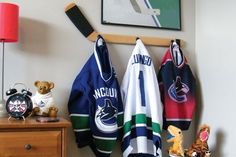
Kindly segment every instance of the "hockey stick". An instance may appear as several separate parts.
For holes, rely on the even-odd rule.
[[[136,42],[137,36],[122,35],[108,34],[103,34],[94,30],[93,28],[75,3],[71,3],[65,8],[65,12],[69,18],[72,22],[83,35],[89,40],[94,42],[99,34],[102,35],[105,40],[110,43],[127,44],[135,44]],[[162,46],[169,46],[171,42],[172,39],[163,38],[151,37],[147,37],[143,36],[141,37],[137,37],[140,38],[143,42],[143,43],[147,45]],[[181,40],[181,46],[183,42]]]

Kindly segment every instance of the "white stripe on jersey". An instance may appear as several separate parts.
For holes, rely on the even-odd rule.
[[[113,151],[104,151],[97,148],[98,151],[102,153],[109,154],[113,153],[111,152]]]
[[[68,116],[73,117],[71,116],[78,117],[89,117],[89,114],[71,114]]]
[[[84,129],[74,129],[73,128],[74,132],[79,132],[90,131],[90,128],[86,128]]]
[[[168,121],[191,121],[191,119],[176,119],[172,118],[174,119],[169,118],[165,120]]]
[[[102,137],[93,135],[94,138],[97,139],[110,140],[116,140],[117,138],[106,137]]]

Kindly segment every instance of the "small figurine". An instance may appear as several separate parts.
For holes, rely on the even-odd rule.
[[[168,151],[170,156],[179,157],[179,156],[184,157],[184,151],[182,146],[183,140],[183,136],[182,131],[178,128],[172,125],[169,125],[167,129],[170,135],[168,138],[167,142],[169,143],[173,142],[172,148],[171,146]]]
[[[38,88],[37,89],[36,94],[32,97],[33,107],[33,115],[47,116],[52,117],[56,117],[57,115],[58,109],[54,106],[56,105],[52,95],[51,89],[55,88],[54,87],[54,83],[53,82],[43,81],[35,81],[34,85]]]
[[[209,137],[210,131],[210,127],[204,124],[205,125],[202,125],[197,137],[196,141],[192,144],[192,145],[186,152],[187,157],[210,157],[211,153],[210,154],[209,148],[207,142],[207,141]]]

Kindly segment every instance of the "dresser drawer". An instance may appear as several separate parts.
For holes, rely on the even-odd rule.
[[[33,131],[31,132],[25,131],[23,132],[0,132],[0,157],[61,157],[62,155],[62,135],[61,131]]]

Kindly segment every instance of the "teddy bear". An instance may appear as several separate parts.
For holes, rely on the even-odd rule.
[[[56,105],[54,99],[52,95],[51,89],[55,88],[54,87],[54,83],[53,82],[43,81],[35,81],[34,85],[38,88],[37,89],[36,94],[32,97],[33,107],[33,115],[43,116],[56,117],[57,115],[58,109],[54,106]]]

